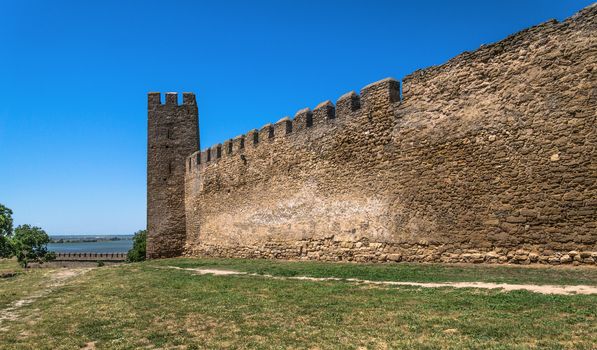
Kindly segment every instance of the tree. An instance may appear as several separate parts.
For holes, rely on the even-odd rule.
[[[22,267],[27,268],[30,262],[36,262],[41,263],[55,259],[55,253],[47,251],[47,244],[49,243],[50,239],[46,232],[42,229],[38,227],[27,225],[20,225],[14,230],[14,234],[12,238],[12,243],[15,255]]]
[[[146,246],[147,230],[139,230],[134,234],[133,241],[133,247],[128,251],[127,258],[128,262],[133,262],[144,261],[146,257]]]
[[[0,258],[9,258],[13,256],[13,249],[11,239],[13,228],[12,210],[0,204]]]

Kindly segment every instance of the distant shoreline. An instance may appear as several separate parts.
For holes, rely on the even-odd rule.
[[[55,235],[50,237],[50,243],[58,244],[71,243],[91,243],[100,242],[117,241],[132,240],[133,235],[104,235],[106,236],[98,235]]]

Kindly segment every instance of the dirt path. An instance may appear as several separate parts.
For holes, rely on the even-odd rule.
[[[182,268],[174,266],[167,266],[166,268],[191,271],[200,275],[210,274],[215,275],[238,275],[253,276],[284,280],[329,281],[345,281],[359,283],[378,285],[403,286],[415,286],[425,288],[439,288],[443,287],[462,288],[501,289],[505,291],[524,290],[544,294],[570,295],[579,294],[597,294],[597,286],[579,285],[543,285],[521,284],[494,283],[484,282],[418,282],[396,281],[381,281],[365,280],[353,278],[345,278],[325,277],[321,278],[301,276],[291,277],[285,277],[269,275],[263,275],[231,270],[211,269],[189,268]]]
[[[16,301],[0,311],[0,331],[4,331],[7,329],[1,326],[6,321],[14,321],[18,319],[20,309],[24,306],[31,304],[38,299],[47,295],[57,288],[66,284],[70,279],[83,274],[91,270],[91,268],[86,268],[82,269],[64,269],[48,271],[45,275],[49,275],[49,279],[42,287],[42,288],[30,294],[24,298]]]

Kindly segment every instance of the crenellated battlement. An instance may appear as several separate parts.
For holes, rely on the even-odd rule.
[[[269,123],[258,129],[252,129],[244,135],[239,136],[190,155],[187,160],[187,171],[194,171],[205,168],[209,164],[217,161],[222,158],[242,154],[247,148],[266,147],[277,139],[287,137],[324,128],[337,120],[346,120],[354,117],[360,109],[369,110],[376,108],[376,104],[395,103],[400,101],[400,83],[391,77],[364,86],[359,93],[351,91],[339,97],[335,104],[328,100],[321,102],[312,110],[307,107],[296,112],[293,118],[284,117],[273,124]]]
[[[196,101],[195,94],[190,92],[183,92],[183,103],[179,105],[178,100],[178,92],[169,92],[165,93],[165,103],[162,103],[161,94],[160,92],[148,92],[148,108],[153,109],[165,106],[171,107],[180,106],[196,106]]]

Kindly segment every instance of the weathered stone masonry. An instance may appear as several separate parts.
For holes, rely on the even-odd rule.
[[[504,40],[458,56],[444,64],[415,72],[402,80],[402,97],[397,80],[386,79],[340,97],[335,105],[328,101],[267,126],[196,153],[198,145],[195,104],[173,106],[159,104],[159,95],[150,94],[150,120],[167,120],[171,112],[182,118],[173,120],[180,132],[166,142],[178,145],[166,152],[150,148],[148,186],[149,256],[187,255],[357,261],[397,261],[582,264],[594,264],[597,260],[597,139],[596,135],[597,99],[597,7],[592,6],[563,22],[550,21],[511,36]],[[155,169],[166,169],[161,158],[177,162],[170,182],[161,183]]]
[[[184,162],[188,155],[199,148],[198,119],[198,112],[194,95],[190,93],[183,94],[183,104],[178,106],[177,93],[166,93],[166,103],[162,105],[159,93],[149,93],[148,98],[148,123],[147,220],[148,229],[147,252],[148,257],[153,258],[180,256],[183,252],[183,243],[186,237],[186,231],[184,178],[185,170]]]

